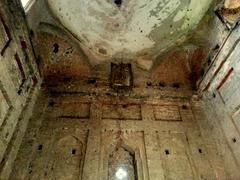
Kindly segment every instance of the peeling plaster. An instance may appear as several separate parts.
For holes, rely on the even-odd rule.
[[[121,6],[117,6],[113,0],[97,0],[93,1],[77,0],[48,0],[50,8],[64,26],[80,40],[79,42],[81,46],[87,54],[91,54],[97,60],[105,60],[118,55],[116,54],[123,54],[133,58],[137,57],[144,52],[148,52],[149,55],[153,56],[169,47],[179,41],[179,39],[184,39],[183,36],[197,25],[208,9],[212,1],[212,0],[143,0],[123,0]],[[164,39],[164,43],[160,41]]]

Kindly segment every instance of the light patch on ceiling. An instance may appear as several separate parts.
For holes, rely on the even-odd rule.
[[[208,9],[212,1],[213,0],[150,0],[121,0],[121,6],[116,6],[115,1],[113,0],[97,0],[93,1],[79,0],[48,0],[49,5],[54,14],[57,16],[61,23],[79,39],[79,43],[86,53],[98,60],[104,60],[108,58],[115,57],[120,54],[128,55],[130,57],[135,58],[146,52],[151,56],[155,55],[170,47],[184,37],[184,35],[196,26],[202,18]]]
[[[29,2],[31,0],[21,0],[23,7],[27,7],[26,6]]]

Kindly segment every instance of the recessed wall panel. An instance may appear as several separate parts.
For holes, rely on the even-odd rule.
[[[80,119],[89,119],[90,115],[90,103],[74,102],[64,102],[58,106],[57,109],[58,113],[60,118],[66,118],[75,119],[73,118]]]
[[[137,104],[125,105],[127,104],[104,104],[102,108],[102,119],[117,120],[140,120],[142,119],[141,112],[141,106]]]
[[[153,108],[155,120],[160,121],[180,121],[182,120],[180,115],[179,108],[178,106],[174,106],[166,105],[167,106],[161,105],[163,106],[153,106]]]

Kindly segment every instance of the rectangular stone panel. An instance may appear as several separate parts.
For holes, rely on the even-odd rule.
[[[188,145],[186,141],[186,136],[182,133],[158,133],[159,146],[160,152],[159,154],[161,158],[164,170],[165,179],[174,179],[178,180],[197,179],[194,175],[192,168],[192,164],[190,160],[191,158],[189,155],[188,149]]]
[[[58,106],[60,107],[56,109],[59,111],[59,118],[77,119],[89,119],[90,115],[90,103],[85,103],[73,102],[67,103],[69,102],[65,102]]]
[[[24,145],[25,148],[31,148],[32,153],[28,154],[25,156],[20,156],[21,158],[16,162],[19,166],[14,170],[15,177],[19,177],[19,179],[77,179],[81,180],[82,172],[85,156],[87,139],[88,137],[88,131],[85,130],[83,125],[78,121],[67,120],[59,120],[57,123],[53,121],[51,122],[44,122],[32,145],[27,142]],[[30,160],[25,164],[21,162],[26,162],[25,159],[29,159]],[[26,151],[21,151],[19,152],[23,153]]]
[[[140,120],[142,119],[141,112],[141,106],[136,104],[124,105],[126,104],[104,104],[102,108],[102,119],[117,120]]]
[[[180,115],[179,108],[178,106],[162,105],[156,105],[158,106],[153,106],[153,110],[155,119],[157,121],[180,121],[182,120]]]

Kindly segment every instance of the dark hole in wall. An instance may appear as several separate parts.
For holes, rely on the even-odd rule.
[[[42,150],[43,149],[43,145],[39,145],[38,148],[38,150]]]
[[[202,153],[202,149],[200,149],[198,150],[200,154]]]
[[[200,74],[201,77],[203,77],[205,73],[204,67],[203,69],[202,67]]]
[[[17,92],[18,95],[21,95],[22,91],[22,89],[19,89]]]
[[[189,108],[186,106],[186,105],[182,105],[182,109],[184,109],[185,110]]]
[[[49,101],[49,105],[48,103],[49,107],[53,107],[55,104],[56,103],[55,102],[53,100]]]
[[[213,92],[213,98],[217,97],[216,96],[215,92],[214,94]]]
[[[29,92],[30,88],[29,84],[26,88],[26,92]]]
[[[70,77],[64,77],[63,80],[64,82],[68,82],[72,80],[72,78]]]
[[[121,106],[124,108],[127,108],[127,105],[125,104]]]
[[[212,61],[210,57],[209,56],[207,63],[209,67],[209,64],[210,66]]]
[[[220,47],[220,45],[218,44],[212,49],[215,51],[219,49]]]
[[[237,142],[236,138],[233,138],[232,140],[235,144]]]
[[[98,81],[95,79],[90,79],[86,82],[89,84],[94,84]]]
[[[30,32],[30,36],[33,37],[34,37],[34,32],[31,28]]]
[[[152,82],[148,81],[146,84],[148,85],[146,86],[150,86],[148,87],[152,86]]]
[[[36,61],[37,65],[40,75],[41,77],[42,75],[42,68],[41,67],[42,63],[41,65],[42,59],[40,55],[38,57],[37,55]]]
[[[92,92],[91,94],[92,96],[96,96],[98,94],[96,92]]]
[[[32,78],[32,82],[33,86],[37,86],[36,85],[38,82],[38,80],[36,76],[34,75]]]
[[[166,86],[165,82],[161,82],[163,81],[159,82],[159,86],[161,87],[165,87]]]
[[[178,89],[180,88],[180,84],[176,82],[172,84],[172,87]]]
[[[165,154],[168,155],[170,154],[170,151],[169,150],[165,150]]]
[[[53,46],[53,51],[54,53],[58,53],[59,51],[59,45],[56,43],[54,43]]]
[[[8,131],[5,135],[5,138],[8,138],[9,134],[9,133]]]
[[[5,158],[3,158],[1,162],[1,164],[4,164],[5,162]]]
[[[23,49],[27,49],[27,44],[25,40],[22,40],[22,37],[20,37],[20,42],[22,50]]]
[[[104,95],[111,96],[111,93],[104,93],[106,94]]]
[[[114,3],[119,7],[121,7],[122,3],[122,0],[114,0]]]
[[[76,153],[76,149],[72,149],[72,154],[75,155]]]

